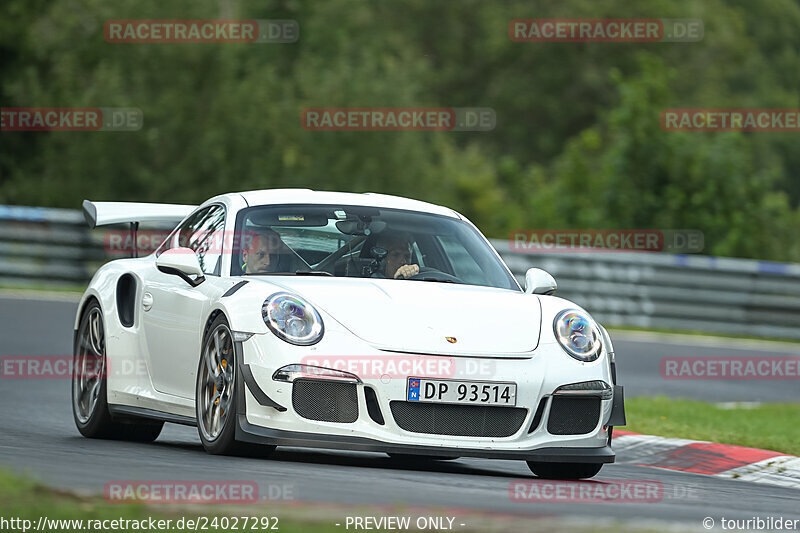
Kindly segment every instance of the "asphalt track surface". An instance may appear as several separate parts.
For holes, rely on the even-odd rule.
[[[765,517],[800,518],[800,490],[627,464],[621,455],[616,464],[608,465],[590,482],[593,486],[616,481],[656,480],[663,485],[663,496],[659,502],[603,503],[537,503],[512,501],[508,488],[514,480],[536,480],[523,462],[473,459],[410,465],[398,463],[384,454],[281,448],[270,459],[206,456],[194,428],[167,424],[158,440],[150,445],[82,438],[72,422],[69,379],[1,379],[0,388],[0,466],[32,476],[52,486],[85,493],[102,494],[106,482],[124,480],[242,480],[258,482],[262,498],[279,487],[301,502],[322,502],[339,506],[342,520],[360,505],[392,505],[446,508],[469,527],[468,511],[535,518],[610,519],[634,523],[674,524],[677,528],[700,530],[703,518],[719,519]],[[620,380],[629,396],[662,394],[713,401],[799,401],[796,381],[683,382],[665,381],[659,376],[659,360],[666,356],[695,355],[797,355],[799,350],[791,345],[747,345],[735,350],[736,341],[714,344],[701,339],[657,340],[624,338],[615,340]],[[75,302],[0,298],[0,355],[70,355]],[[267,503],[279,517],[283,503]]]

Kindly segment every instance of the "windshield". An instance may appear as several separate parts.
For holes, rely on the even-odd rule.
[[[237,216],[236,231],[241,237],[241,244],[232,261],[232,275],[313,275],[443,282],[494,287],[518,291],[520,287],[479,233],[470,224],[455,218],[420,212],[357,206],[321,206],[290,205],[286,206],[261,206],[244,209]]]

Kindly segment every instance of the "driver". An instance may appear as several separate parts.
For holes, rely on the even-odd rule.
[[[245,241],[242,252],[242,258],[243,262],[242,269],[244,274],[262,274],[278,271],[278,255],[285,245],[282,241],[278,233],[273,230],[265,228],[260,228],[254,232],[250,233]]]
[[[384,277],[396,279],[407,279],[419,273],[419,266],[416,264],[410,264],[412,255],[411,239],[409,235],[398,233],[383,233],[378,238],[376,246],[387,250],[387,255],[385,259],[385,266]]]

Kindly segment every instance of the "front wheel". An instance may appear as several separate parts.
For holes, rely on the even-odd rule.
[[[240,443],[235,440],[236,420],[236,393],[241,381],[238,375],[237,357],[232,333],[224,316],[220,315],[212,323],[204,337],[197,375],[196,390],[196,413],[198,432],[204,448],[209,454],[232,455],[269,455],[276,447]]]
[[[561,479],[565,480],[586,479],[591,478],[599,473],[603,465],[602,463],[558,463],[538,462],[526,461],[530,469],[537,477],[548,479]]]

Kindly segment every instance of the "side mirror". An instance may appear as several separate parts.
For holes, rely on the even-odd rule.
[[[544,270],[537,268],[531,268],[526,271],[525,278],[526,283],[525,292],[527,294],[539,294],[548,295],[554,293],[558,287],[554,277]]]
[[[189,248],[179,247],[164,251],[156,258],[156,267],[162,272],[173,275],[177,275],[192,286],[195,287],[201,284],[205,279],[203,270],[194,251]],[[194,279],[190,276],[196,276]]]

